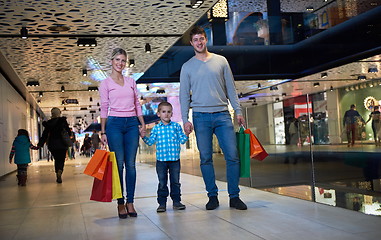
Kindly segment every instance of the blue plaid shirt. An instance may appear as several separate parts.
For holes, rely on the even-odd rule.
[[[157,161],[176,161],[180,159],[180,144],[184,144],[188,139],[188,138],[184,133],[179,123],[173,122],[168,123],[170,124],[165,125],[161,122],[154,126],[151,132],[150,137],[143,137],[143,141],[150,146],[156,143],[156,155]]]

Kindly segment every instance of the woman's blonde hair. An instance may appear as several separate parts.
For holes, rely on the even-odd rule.
[[[124,49],[120,48],[115,48],[112,53],[111,58],[112,61],[115,57],[115,56],[119,55],[123,55],[127,57],[127,53]]]

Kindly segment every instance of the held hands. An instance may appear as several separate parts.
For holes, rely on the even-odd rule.
[[[143,125],[139,127],[140,136],[143,138],[146,134],[146,127],[147,126]]]
[[[191,122],[187,122],[183,124],[184,128],[184,131],[187,136],[189,136],[190,132],[191,134],[193,130],[193,124]]]

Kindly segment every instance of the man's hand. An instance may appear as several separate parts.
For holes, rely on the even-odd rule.
[[[243,116],[241,115],[236,115],[238,125],[241,126],[241,125],[246,128],[245,120]]]
[[[193,126],[191,122],[187,122],[185,123],[184,124],[184,131],[187,136],[193,131]]]

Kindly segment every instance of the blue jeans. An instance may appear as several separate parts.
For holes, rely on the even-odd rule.
[[[236,136],[232,120],[228,111],[227,111],[213,113],[193,112],[193,121],[197,142],[198,149],[200,153],[200,167],[209,197],[218,195],[218,189],[215,180],[215,174],[212,157],[213,153],[213,147],[212,142],[214,133],[216,135],[220,146],[223,152],[226,163],[226,172],[229,198],[239,197],[239,177],[240,165],[236,142]]]
[[[169,172],[170,184],[170,195],[173,202],[181,202],[181,197],[180,187],[181,185],[179,181],[180,179],[180,160],[175,161],[156,161],[156,170],[158,177],[159,182],[158,186],[157,195],[158,195],[157,200],[160,205],[166,205],[167,199],[169,192],[167,184],[168,180],[168,174]]]
[[[134,195],[136,182],[136,166],[135,168],[136,155],[139,142],[139,127],[138,129],[139,122],[137,117],[117,117],[109,116],[106,125],[106,131],[109,148],[111,152],[115,152],[120,180],[122,188],[122,194],[124,193],[123,182],[123,169],[126,169],[125,179],[127,196],[127,203],[133,203],[134,199]],[[124,198],[118,199],[118,204],[124,204]]]

